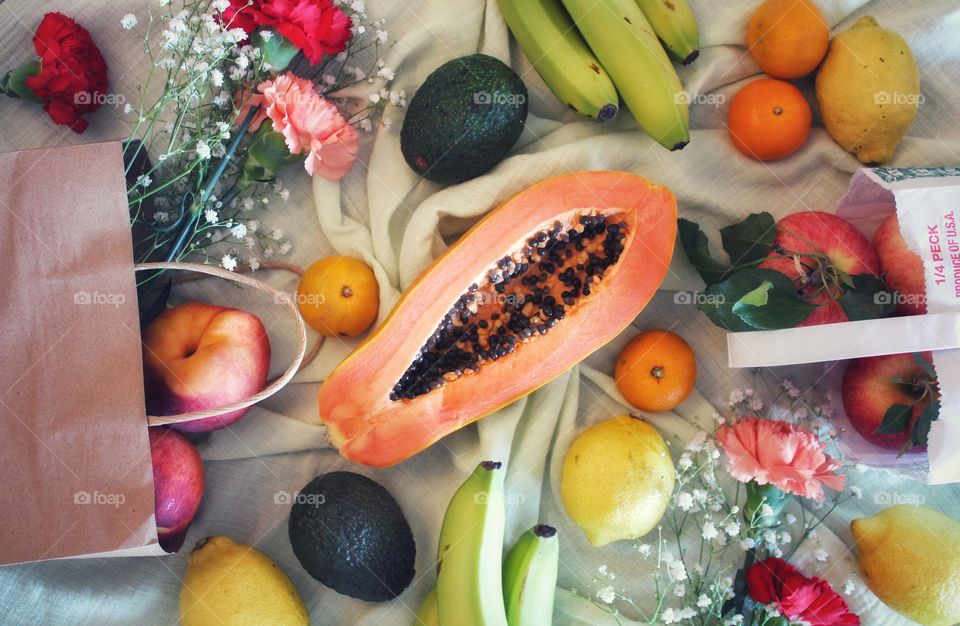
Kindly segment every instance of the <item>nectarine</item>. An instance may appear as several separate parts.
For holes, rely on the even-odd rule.
[[[160,544],[167,551],[174,552],[182,545],[186,532],[198,509],[203,495],[205,477],[202,459],[193,444],[177,431],[164,427],[152,427],[149,432],[154,481],[155,501],[155,514]]]
[[[253,314],[236,309],[194,302],[167,309],[153,321],[144,332],[143,342],[144,370],[147,410],[154,415],[170,415],[205,410],[228,405],[247,398],[263,389],[268,373],[270,358],[270,347],[267,333],[261,321]],[[204,432],[223,428],[235,422],[245,414],[247,408],[172,426],[177,429],[190,432]]]

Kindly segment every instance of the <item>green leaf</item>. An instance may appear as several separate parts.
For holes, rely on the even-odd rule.
[[[33,59],[10,71],[0,79],[0,88],[9,96],[39,102],[42,100],[34,94],[26,84],[26,79],[39,74],[41,70],[41,63],[39,59]]]
[[[927,445],[932,422],[939,418],[940,406],[939,400],[934,397],[920,413],[914,425],[911,435],[911,442],[913,446]]]
[[[776,234],[774,217],[766,212],[751,214],[739,223],[725,227],[720,230],[723,248],[728,253],[734,269],[760,261],[768,256]]]
[[[789,288],[785,284],[775,287],[771,281],[766,281],[759,286],[746,294],[733,305],[732,311],[745,322],[755,328],[769,330],[793,327],[811,314],[817,307],[798,298],[795,294],[793,283],[789,281]]]
[[[883,282],[880,278],[867,274],[860,274],[851,276],[853,287],[847,289],[843,295],[837,300],[850,321],[883,318],[894,313],[896,305],[896,300],[888,290],[887,292]]]
[[[289,40],[270,27],[256,31],[252,37],[253,43],[261,52],[264,63],[279,72],[288,66],[300,50]],[[273,34],[267,38],[263,36],[264,32],[269,32]]]
[[[932,380],[936,380],[937,376],[933,364],[929,361],[920,353],[913,353],[912,355],[913,359],[917,366],[921,368],[928,377]]]
[[[275,131],[270,120],[264,120],[253,137],[243,163],[243,169],[236,183],[242,188],[247,188],[253,183],[272,179],[284,166],[303,161],[305,155],[292,155],[286,145],[284,137]]]
[[[874,433],[885,435],[899,434],[905,431],[909,425],[912,414],[912,406],[898,403],[891,406],[886,412],[880,425],[875,429]]]
[[[689,261],[708,286],[721,281],[730,268],[713,258],[710,252],[708,239],[697,223],[679,217],[678,222],[678,230],[681,244]]]
[[[698,306],[717,326],[733,332],[741,332],[755,330],[763,327],[751,325],[734,311],[734,306],[746,296],[762,287],[765,283],[769,283],[778,293],[782,291],[793,294],[794,284],[788,277],[774,270],[755,268],[748,268],[733,273],[725,280],[708,287],[702,296]]]
[[[738,305],[763,306],[767,304],[769,300],[768,295],[773,286],[772,282],[768,281],[764,281],[760,286],[744,295],[734,305],[734,313]]]

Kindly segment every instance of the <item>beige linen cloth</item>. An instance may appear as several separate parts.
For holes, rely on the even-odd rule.
[[[348,463],[327,447],[317,421],[315,394],[323,378],[356,344],[332,340],[290,386],[229,429],[214,434],[201,443],[208,479],[204,502],[187,540],[188,547],[206,535],[223,534],[264,551],[288,573],[307,601],[314,624],[411,624],[420,601],[434,583],[434,560],[441,519],[450,494],[479,460],[496,459],[508,463],[508,542],[539,520],[559,527],[562,557],[555,624],[614,623],[606,614],[568,591],[586,589],[602,564],[617,575],[616,584],[643,603],[651,570],[626,541],[594,550],[566,516],[557,497],[558,467],[573,436],[591,423],[624,412],[610,377],[614,355],[632,335],[629,331],[558,380],[394,468],[374,470]],[[524,78],[531,96],[527,129],[509,158],[485,176],[448,189],[416,178],[404,163],[398,147],[402,109],[387,112],[393,126],[365,139],[359,163],[339,185],[292,170],[282,176],[292,192],[289,202],[272,201],[261,221],[287,231],[294,245],[288,260],[304,266],[332,252],[361,257],[374,267],[381,286],[382,318],[401,292],[439,252],[483,213],[525,187],[548,176],[581,169],[618,169],[640,174],[674,189],[682,213],[712,231],[753,211],[833,210],[858,162],[829,140],[817,119],[807,146],[788,160],[764,164],[745,159],[731,147],[723,122],[731,95],[760,72],[744,48],[746,21],[758,1],[694,0],[704,43],[700,59],[679,73],[689,92],[719,96],[691,108],[692,142],[684,151],[669,154],[641,133],[625,109],[615,121],[602,126],[575,116],[554,98],[509,37],[494,0],[368,0],[369,14],[385,17],[395,45],[385,56],[388,65],[399,70],[397,85],[411,95],[430,71],[449,58],[481,51],[509,62]],[[322,472],[352,470],[375,478],[393,492],[411,523],[418,548],[416,581],[395,601],[380,605],[359,602],[322,587],[299,567],[287,538],[288,502],[283,498]],[[187,561],[187,549],[174,557],[48,562],[0,569],[0,610],[4,624],[175,624],[178,592]],[[906,36],[921,64],[925,100],[910,134],[896,154],[895,165],[957,165],[960,161],[960,131],[956,122],[960,99],[960,9],[954,0],[916,2],[816,0],[836,32],[847,28],[866,13]],[[692,306],[675,304],[674,292],[703,287],[679,252],[659,295],[636,320],[635,329],[666,327],[684,336],[698,353],[700,372],[697,394],[673,413],[650,417],[677,453],[734,388],[755,385],[750,373],[727,369],[723,334]],[[8,0],[0,6],[0,44],[6,49],[4,71],[28,57],[32,32],[44,11],[59,10],[74,16],[90,30],[108,58],[113,89],[132,100],[145,63],[139,36],[120,29],[120,16],[129,12],[145,17],[145,0]],[[798,555],[801,566],[841,587],[855,571],[848,520],[880,510],[885,497],[911,495],[960,519],[958,487],[931,488],[893,475],[851,472],[850,483],[862,488],[865,496],[842,507]],[[11,150],[124,136],[129,124],[120,111],[104,107],[81,138],[51,124],[34,104],[0,101],[0,150]],[[279,309],[237,289],[208,281],[186,286],[177,296],[237,305],[256,311],[270,328],[276,373],[286,366],[292,350],[292,328]],[[848,601],[868,626],[909,624],[888,610],[855,577],[856,588]],[[800,382],[818,377],[819,367],[780,368],[764,376],[773,382],[789,374]],[[287,274],[262,272],[260,277],[288,290],[296,284]],[[830,553],[827,562],[815,561],[816,549]],[[799,84],[812,98],[812,80]]]

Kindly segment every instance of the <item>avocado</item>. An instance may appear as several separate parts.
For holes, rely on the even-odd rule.
[[[429,180],[445,184],[459,183],[484,173],[496,165],[514,145],[522,132],[528,111],[528,92],[522,80],[512,69],[497,59],[481,53],[450,60],[430,74],[409,103],[401,131],[401,150],[411,168]]]
[[[415,572],[415,542],[409,525],[399,505],[386,489],[370,478],[351,472],[331,472],[315,478],[297,494],[290,514],[288,531],[293,551],[303,567],[312,577],[339,593],[367,601],[383,601],[395,598],[410,584]]]

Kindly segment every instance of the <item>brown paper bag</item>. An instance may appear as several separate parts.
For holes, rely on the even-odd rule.
[[[4,258],[0,268],[0,457],[4,461],[0,482],[0,564],[106,553],[114,555],[163,554],[157,543],[152,471],[143,395],[140,337],[131,241],[121,149],[118,141],[88,145],[0,154],[0,239]]]

